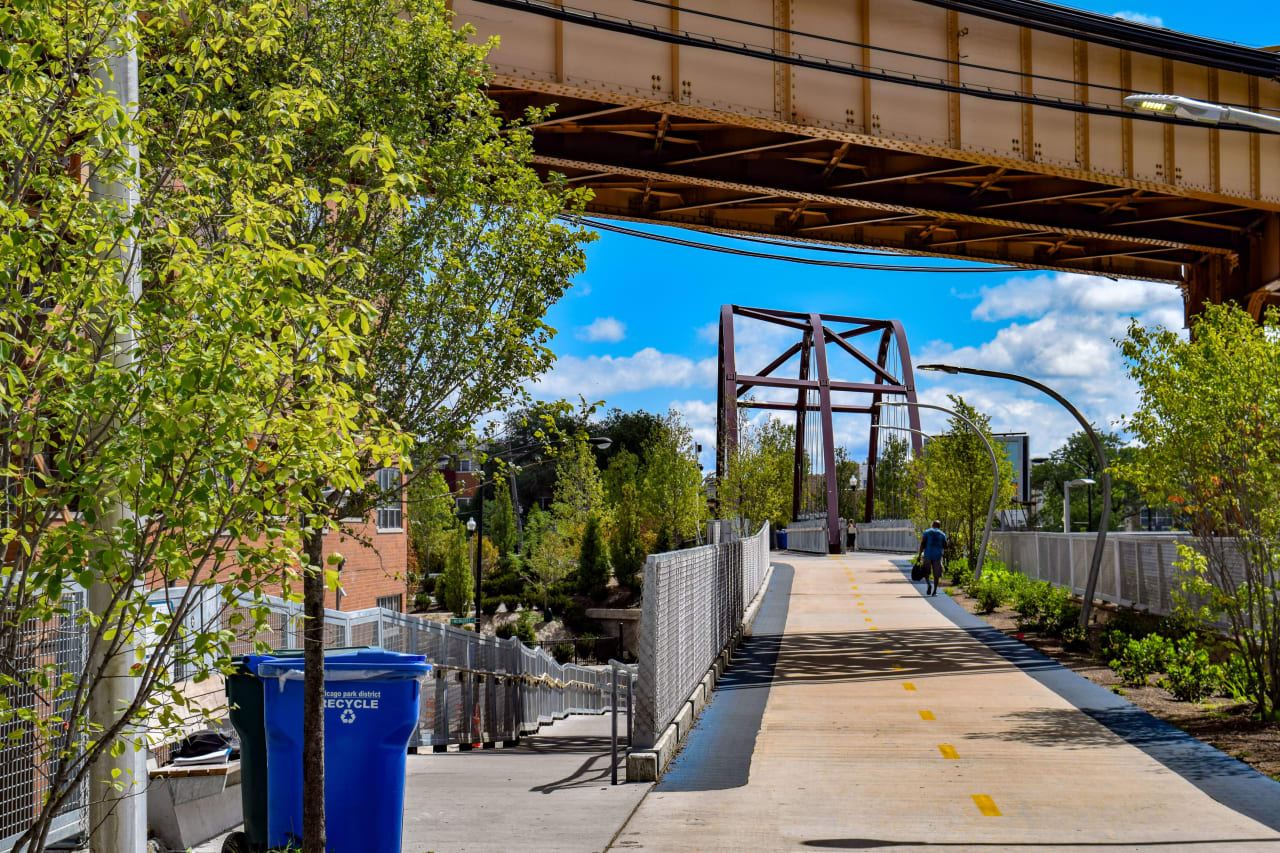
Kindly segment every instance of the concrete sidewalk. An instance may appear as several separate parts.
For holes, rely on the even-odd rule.
[[[570,716],[520,740],[519,747],[504,749],[407,756],[402,853],[598,853],[605,848],[652,785],[646,784],[625,785],[625,760],[619,760],[620,785],[610,785],[610,715]],[[220,853],[223,835],[196,848],[192,853]],[[625,732],[625,717],[619,717],[620,731]],[[620,740],[620,753],[625,749],[625,733]]]
[[[1066,850],[1092,848],[1174,851],[1280,851],[1280,786],[1148,717],[1110,694],[1100,700],[1082,679],[1015,643],[1006,649],[945,596],[925,599],[887,556],[861,553],[837,558],[775,554],[774,580],[754,632],[667,775],[645,798],[610,849],[666,851],[792,851],[836,849]]]

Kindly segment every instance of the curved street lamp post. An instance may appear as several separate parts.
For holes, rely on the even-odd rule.
[[[955,411],[932,404],[895,401],[881,401],[874,405],[905,406],[933,409],[950,415],[963,422],[983,440],[992,463],[993,475],[992,491],[983,535],[973,576],[975,581],[980,579],[989,545],[989,540],[998,501],[1000,483],[999,476],[998,461],[990,442],[978,426],[966,417]],[[921,431],[907,429],[906,431],[915,432]]]
[[[1108,461],[1101,443],[1091,425],[1075,407],[1061,395],[1052,389],[1030,378],[1016,374],[936,363],[918,366],[922,370],[940,371],[952,374],[965,374],[1010,380],[1030,386],[1050,396],[1070,412],[1089,437],[1098,460],[1098,469],[1103,482],[1102,511],[1089,573],[1083,597],[1080,621],[1081,628],[1087,628],[1099,573],[1106,535],[1110,523],[1111,507],[1111,478],[1107,471]]]

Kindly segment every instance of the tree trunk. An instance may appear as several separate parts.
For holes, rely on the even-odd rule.
[[[326,853],[325,819],[324,708],[324,683],[323,658],[325,625],[324,614],[325,585],[323,559],[323,531],[313,530],[307,534],[306,547],[307,565],[303,581],[304,603],[304,651],[305,669],[303,715],[303,853]]]

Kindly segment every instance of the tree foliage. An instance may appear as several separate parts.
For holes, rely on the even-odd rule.
[[[660,530],[665,529],[676,544],[695,537],[705,515],[701,498],[702,480],[696,456],[692,432],[679,413],[673,409],[653,428],[643,446],[643,462],[640,474],[642,511],[653,526]]]
[[[924,453],[912,467],[912,477],[925,483],[914,519],[921,528],[930,525],[933,520],[941,520],[949,538],[949,545],[965,555],[971,570],[976,566],[978,548],[984,529],[993,489],[993,471],[983,436],[991,443],[996,455],[1000,483],[997,510],[1009,505],[1017,491],[1012,469],[1002,447],[991,439],[989,416],[979,412],[957,395],[948,395],[954,410],[975,424],[983,432],[981,437],[959,418],[950,417],[947,431],[929,441]]]
[[[910,441],[898,434],[881,432],[880,437],[883,448],[874,468],[874,510],[876,518],[891,519],[902,519],[910,517],[916,509],[918,497],[918,483],[912,472],[912,455]]]
[[[779,420],[767,419],[760,427],[743,418],[740,422],[737,446],[728,449],[724,474],[717,484],[718,509],[721,518],[736,518],[759,524],[768,521],[779,527],[791,521],[795,432],[794,427]]]
[[[609,561],[598,517],[593,514],[587,520],[579,550],[577,574],[577,586],[580,593],[598,598],[604,595],[609,577]]]
[[[457,527],[450,533],[444,571],[437,583],[436,590],[441,603],[445,608],[460,617],[466,616],[472,605],[474,593],[473,572],[469,555],[469,547],[466,535],[461,527]]]
[[[411,480],[408,490],[405,513],[407,518],[410,542],[417,562],[417,571],[420,576],[442,572],[457,520],[454,511],[454,500],[443,474],[438,470],[431,470],[424,475]]]
[[[1280,540],[1280,316],[1272,309],[1260,325],[1238,307],[1210,305],[1193,323],[1190,338],[1166,329],[1147,330],[1134,323],[1120,346],[1139,389],[1139,408],[1124,424],[1140,443],[1132,462],[1119,466],[1119,472],[1139,485],[1150,504],[1175,506],[1196,540],[1195,549],[1180,549],[1189,591],[1205,602],[1201,616],[1226,619],[1247,673],[1247,690],[1264,718],[1280,716]]]
[[[644,563],[646,555],[641,540],[638,500],[634,483],[625,483],[621,488],[621,497],[615,508],[615,521],[610,550],[614,572],[620,583],[634,589],[638,583],[637,579]]]
[[[486,529],[500,558],[516,551],[518,532],[509,487],[505,477],[498,476],[494,484],[495,496],[492,513],[486,513]]]
[[[865,513],[865,506],[859,502],[858,480],[860,469],[859,463],[849,458],[846,447],[836,447],[835,452],[837,487],[838,491],[839,517],[848,520],[861,521]]]
[[[1043,494],[1043,504],[1039,512],[1039,527],[1044,530],[1062,530],[1063,484],[1071,480],[1083,478],[1098,480],[1098,485],[1077,487],[1072,496],[1071,512],[1073,529],[1097,530],[1101,520],[1101,480],[1098,470],[1096,453],[1086,433],[1078,431],[1070,436],[1065,444],[1051,453],[1047,461],[1034,466],[1031,472],[1031,481]],[[1125,519],[1139,513],[1143,504],[1141,492],[1134,483],[1112,472],[1112,497],[1111,530],[1123,530]],[[1125,445],[1118,433],[1095,429],[1111,467],[1123,466],[1132,460],[1135,449]]]

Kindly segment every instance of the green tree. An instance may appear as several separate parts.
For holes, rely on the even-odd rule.
[[[657,528],[667,530],[676,546],[683,540],[694,538],[705,515],[701,497],[702,482],[690,429],[674,408],[650,434],[643,447],[643,463],[640,476],[642,508],[645,514]]]
[[[724,475],[717,483],[718,512],[722,518],[736,518],[756,524],[768,521],[777,526],[785,525],[791,520],[794,459],[794,426],[770,418],[759,428],[742,418],[737,445],[728,452]]]
[[[917,481],[912,472],[911,444],[908,440],[898,435],[881,431],[880,436],[883,446],[883,450],[876,463],[874,471],[874,506],[876,518],[901,519],[910,517],[915,511],[917,503]]]
[[[459,617],[464,617],[470,611],[474,596],[473,571],[470,563],[468,545],[464,531],[460,527],[455,529],[449,538],[449,548],[446,559],[444,572],[438,580],[436,590],[442,605]]]
[[[603,484],[594,454],[584,434],[571,439],[558,458],[554,496],[550,511],[555,525],[567,540],[576,544],[580,539],[588,518],[594,515],[602,515],[605,511]]]
[[[1139,485],[1150,504],[1175,506],[1197,542],[1195,548],[1180,549],[1188,590],[1208,600],[1200,615],[1208,619],[1223,618],[1230,627],[1233,643],[1246,668],[1249,693],[1263,718],[1280,718],[1280,314],[1272,308],[1260,324],[1236,306],[1209,305],[1192,324],[1190,338],[1166,329],[1147,330],[1133,323],[1120,347],[1139,390],[1139,408],[1124,424],[1139,444],[1132,462],[1118,466],[1118,473]]]
[[[838,491],[839,517],[848,520],[860,521],[865,513],[865,507],[860,505],[858,499],[858,480],[860,467],[857,462],[849,458],[847,449],[843,447],[836,447],[835,452],[837,487]]]
[[[5,744],[3,763],[40,771],[45,787],[15,846],[42,850],[53,821],[84,790],[94,811],[142,781],[110,776],[110,762],[143,747],[140,733],[167,740],[200,716],[172,677],[176,669],[206,679],[231,655],[232,642],[267,626],[264,607],[206,622],[211,594],[229,611],[277,581],[294,597],[299,571],[332,582],[337,576],[306,556],[305,539],[329,513],[314,485],[324,483],[338,496],[362,491],[366,461],[396,459],[409,449],[398,429],[367,407],[349,380],[369,369],[361,357],[378,310],[348,286],[363,257],[357,246],[299,241],[292,224],[322,209],[335,218],[367,216],[372,205],[405,197],[376,163],[362,192],[343,190],[304,171],[293,154],[333,106],[316,86],[288,86],[261,71],[281,58],[297,8],[275,0],[232,7],[203,2],[106,2],[88,6],[33,0],[0,13],[5,72],[0,78],[0,158],[6,165],[0,198],[0,338],[0,473],[5,497],[0,510],[0,662],[0,725],[22,720],[20,737]],[[72,631],[85,631],[91,661],[72,673],[52,645]],[[136,692],[108,715],[94,715],[90,702],[130,678]],[[128,51],[137,57],[137,93],[125,91]],[[74,584],[87,588],[93,616],[72,605]],[[230,89],[252,94],[231,112],[220,103]],[[333,281],[324,295],[307,286],[314,278]],[[29,625],[60,626],[32,638]],[[53,713],[32,713],[37,696]]]
[[[504,557],[516,551],[518,533],[515,515],[508,486],[505,477],[498,476],[494,482],[495,496],[492,513],[486,512],[486,527],[488,532],[500,558]]]
[[[602,475],[606,501],[612,506],[616,506],[622,502],[624,488],[629,485],[635,487],[641,476],[640,460],[638,456],[624,449],[613,455]]]
[[[640,539],[640,526],[636,488],[633,483],[627,483],[622,486],[621,498],[615,508],[615,522],[611,547],[611,554],[614,571],[620,583],[634,589],[637,585],[637,579],[646,558]]]
[[[597,598],[605,593],[609,577],[609,563],[598,517],[594,514],[588,517],[579,550],[577,574],[577,588],[580,593]]]
[[[432,469],[422,476],[413,478],[409,483],[405,513],[408,523],[410,541],[417,561],[418,576],[424,577],[428,574],[442,572],[457,522],[454,510],[454,499],[440,470]]]
[[[928,442],[923,455],[912,467],[912,479],[923,480],[924,486],[915,520],[919,526],[926,526],[936,519],[943,521],[943,529],[948,533],[950,546],[964,555],[971,569],[975,566],[993,489],[991,461],[983,439],[961,420],[954,416],[949,419],[948,429]],[[992,442],[996,454],[1000,479],[998,509],[1009,506],[1016,492],[1011,466],[1001,446]],[[961,396],[949,395],[953,409],[976,425],[991,442],[990,418],[965,402]]]
[[[1101,478],[1098,473],[1096,454],[1088,437],[1082,430],[1070,435],[1065,444],[1051,453],[1047,460],[1034,466],[1031,472],[1031,483],[1043,493],[1043,502],[1038,519],[1041,530],[1062,530],[1063,484],[1070,480],[1084,478],[1097,480],[1098,485],[1079,487],[1074,493],[1071,507],[1073,529],[1097,530],[1101,520]],[[1140,489],[1126,478],[1112,475],[1112,497],[1111,530],[1123,530],[1125,519],[1138,513],[1144,505]],[[1124,445],[1119,434],[1094,428],[1111,465],[1123,465],[1132,460],[1135,449]]]

